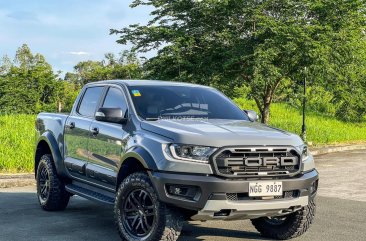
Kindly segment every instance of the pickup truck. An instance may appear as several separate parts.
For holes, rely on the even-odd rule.
[[[77,98],[70,114],[39,113],[36,122],[36,143],[34,163],[38,199],[41,207],[47,211],[58,211],[67,208],[70,197],[76,195],[114,207],[116,227],[122,240],[177,240],[185,220],[237,220],[250,219],[255,228],[264,236],[277,239],[290,239],[303,234],[313,221],[316,206],[315,201],[318,184],[318,173],[315,168],[313,157],[302,140],[296,135],[256,122],[259,116],[253,111],[242,110],[223,94],[214,88],[194,84],[163,81],[131,80],[110,80],[86,84]]]

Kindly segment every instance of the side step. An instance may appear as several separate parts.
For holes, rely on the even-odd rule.
[[[107,204],[113,205],[115,200],[114,198],[114,194],[113,193],[107,194],[107,192],[103,190],[103,193],[99,192],[96,191],[98,190],[91,190],[88,188],[83,187],[73,184],[69,184],[65,186],[65,189],[69,192],[77,195],[87,199],[97,201],[102,203]]]

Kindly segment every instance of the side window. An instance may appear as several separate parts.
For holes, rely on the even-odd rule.
[[[122,92],[119,89],[111,87],[108,91],[105,99],[103,105],[103,107],[110,108],[121,108],[123,112],[124,113],[125,113],[127,109],[127,105],[124,97]]]
[[[91,87],[86,90],[86,91],[80,104],[77,112],[82,115],[85,116],[91,117],[94,116],[95,111],[99,100],[103,90],[103,87]]]

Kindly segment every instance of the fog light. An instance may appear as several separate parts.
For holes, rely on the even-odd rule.
[[[167,192],[169,195],[178,197],[186,199],[191,200],[197,201],[199,198],[201,194],[200,188],[196,186],[192,186],[171,184],[167,184],[166,187]]]
[[[184,196],[187,194],[188,189],[184,187],[172,186],[170,186],[169,189],[169,193],[173,195]]]

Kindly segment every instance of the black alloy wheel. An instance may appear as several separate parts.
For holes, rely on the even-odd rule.
[[[138,238],[147,236],[150,232],[153,226],[156,219],[155,216],[155,206],[149,193],[144,190],[140,189],[135,189],[129,193],[123,204],[123,224],[125,228],[131,236]]]
[[[40,168],[39,177],[39,181],[38,190],[40,202],[43,203],[47,202],[50,192],[50,177],[47,169],[46,166],[42,165]]]
[[[279,225],[283,224],[286,220],[287,217],[285,216],[281,216],[277,217],[268,217],[264,218],[265,222],[269,223],[267,224],[275,225]]]

